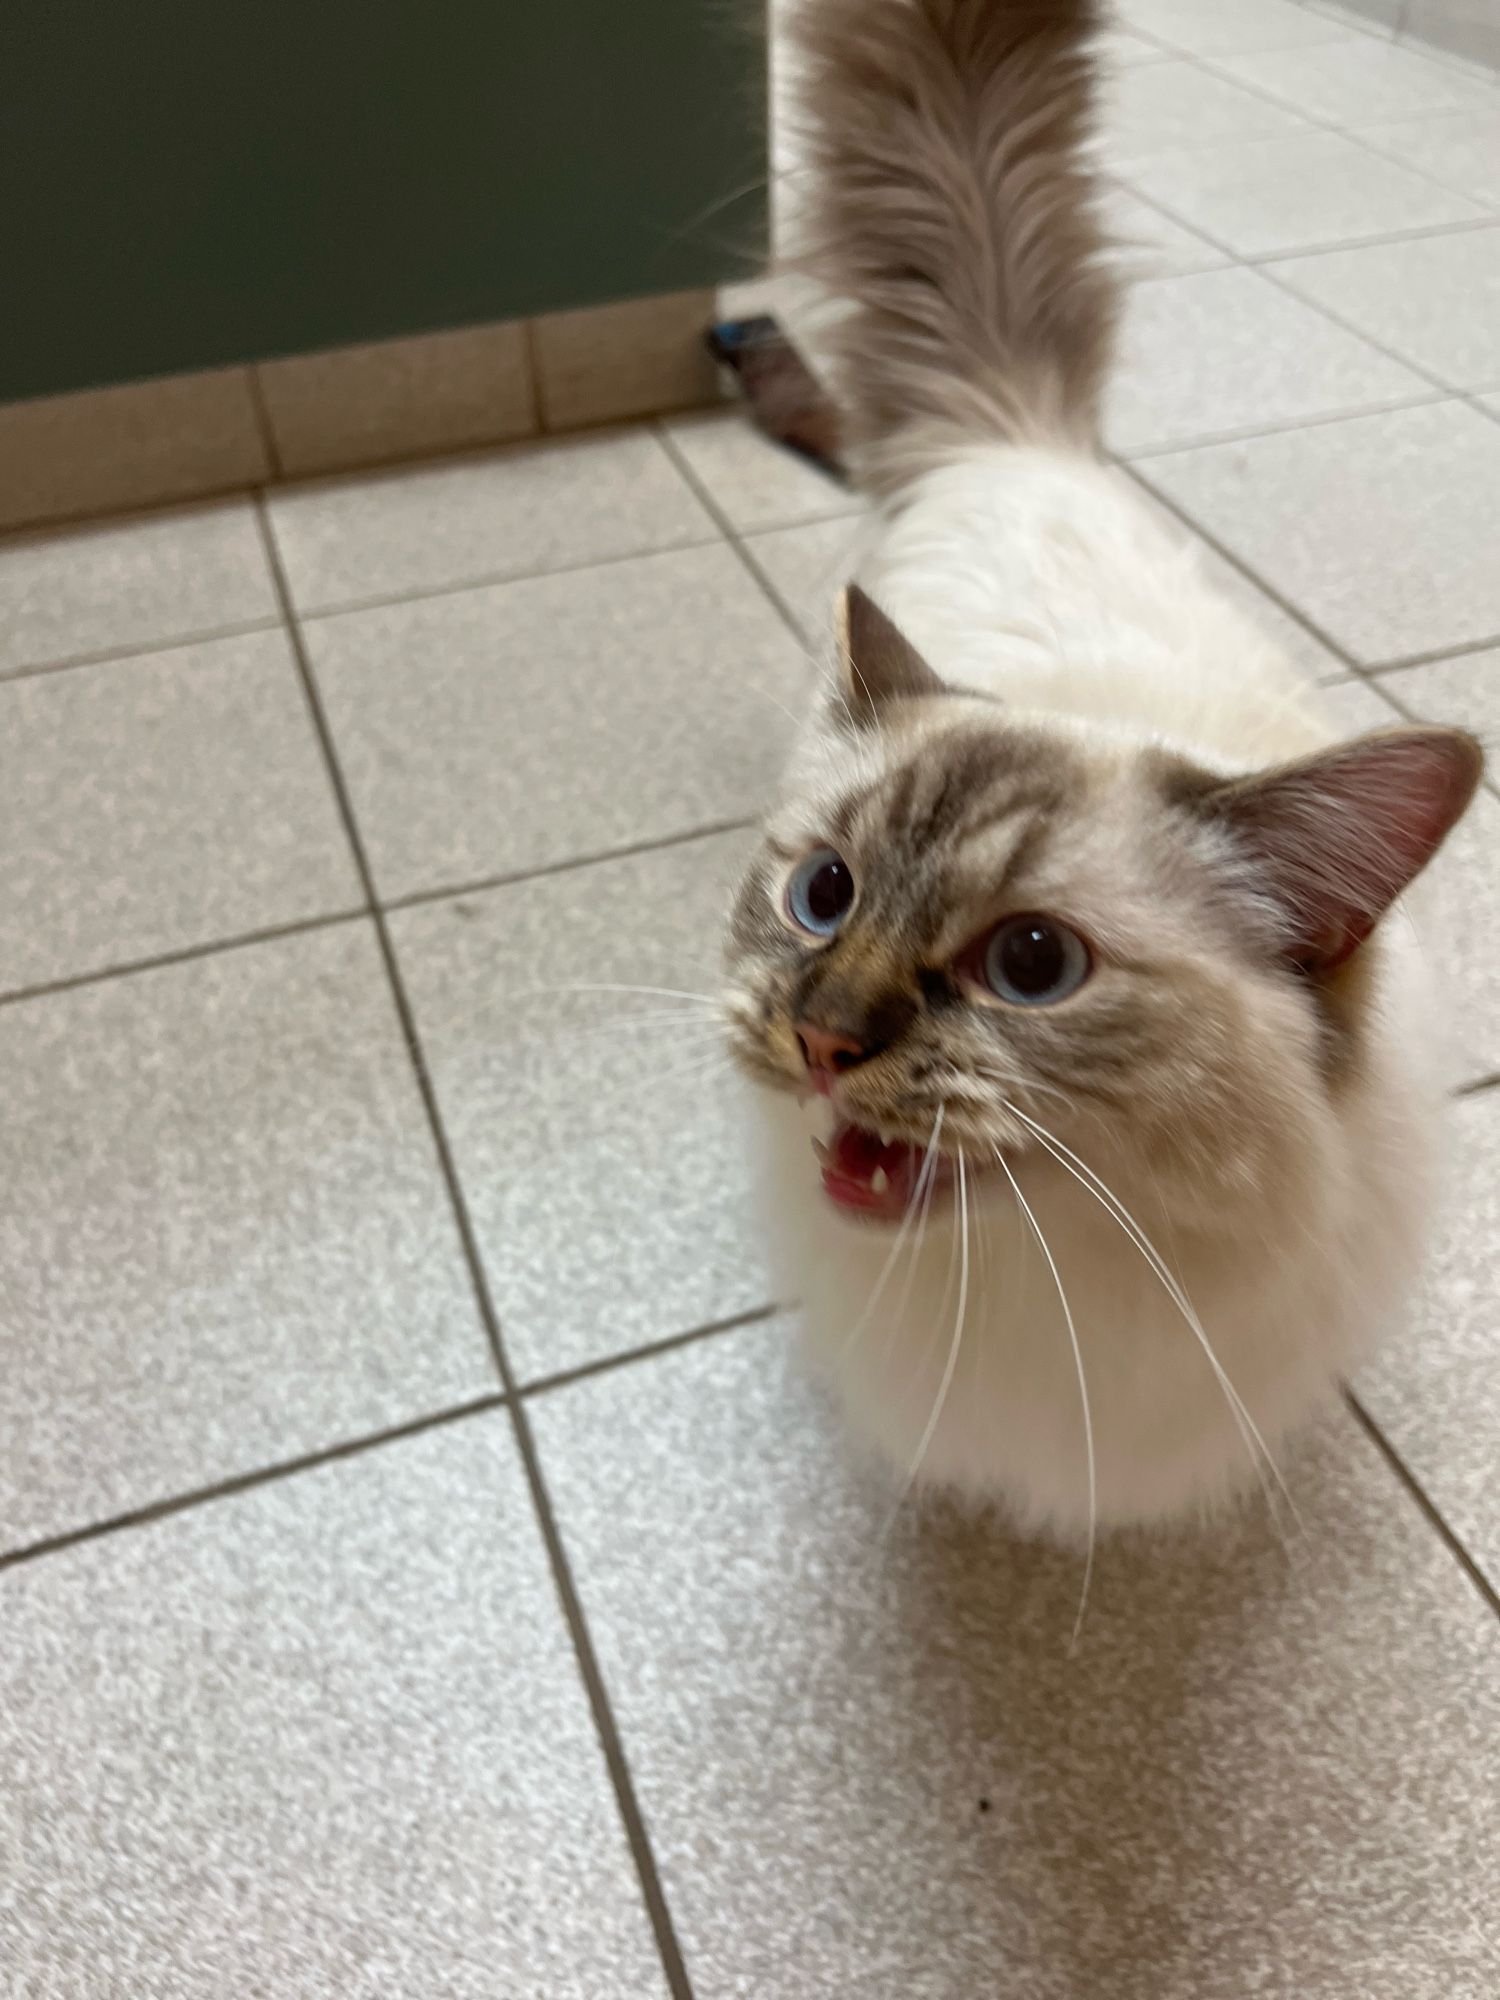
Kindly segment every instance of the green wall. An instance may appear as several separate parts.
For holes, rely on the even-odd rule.
[[[0,400],[713,283],[744,268],[762,247],[766,168],[762,49],[750,0],[177,0],[4,0],[0,7]]]

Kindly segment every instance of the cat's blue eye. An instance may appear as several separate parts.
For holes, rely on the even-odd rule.
[[[1084,983],[1092,967],[1089,950],[1082,940],[1065,925],[1044,915],[1025,915],[1006,920],[989,936],[981,956],[984,982],[997,997],[1013,1005],[1044,1006],[1066,999]]]
[[[831,936],[840,928],[853,904],[855,892],[853,875],[844,859],[833,849],[825,847],[814,850],[793,870],[786,888],[786,905],[791,918],[804,930],[818,937]]]

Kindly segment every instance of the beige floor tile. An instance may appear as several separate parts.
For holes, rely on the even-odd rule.
[[[1394,35],[1407,0],[1349,0],[1347,5],[1341,0],[1303,0],[1310,10],[1342,23],[1347,29],[1370,33],[1388,39]]]
[[[1358,120],[1357,135],[1362,142],[1408,165],[1490,209],[1500,209],[1500,101],[1486,107],[1384,122]]]
[[[748,532],[851,513],[860,504],[852,493],[823,472],[759,434],[738,409],[673,420],[665,426],[666,435],[734,529]]]
[[[1138,158],[1166,150],[1190,147],[1216,148],[1236,141],[1292,135],[1306,129],[1306,121],[1296,113],[1181,59],[1127,70],[1111,80],[1104,95],[1103,154],[1109,165],[1119,170]]]
[[[858,551],[869,530],[865,516],[855,515],[760,533],[746,538],[746,548],[804,634],[810,647],[820,660],[832,635],[834,610],[838,593],[853,573]]]
[[[1157,209],[1124,186],[1108,186],[1104,195],[1104,221],[1116,249],[1122,275],[1129,281],[1221,268],[1231,261],[1228,252]]]
[[[1129,178],[1142,191],[1244,258],[1317,247],[1483,217],[1482,207],[1338,133],[1310,132],[1302,136],[1230,145],[1209,154],[1200,149],[1160,153],[1136,163]]]
[[[286,637],[273,630],[0,684],[0,940],[0,992],[359,906],[363,896]]]
[[[1083,1565],[937,1508],[892,1514],[894,1496],[784,1360],[776,1326],[745,1330],[548,1396],[532,1405],[544,1463],[700,1999],[802,2000],[815,1993],[996,2000],[1196,2000],[1255,1992],[1287,2000],[1444,2000],[1487,1992],[1500,1972],[1489,1884],[1500,1864],[1500,1632],[1450,1555],[1352,1419],[1340,1414],[1289,1465],[1306,1528],[1289,1560],[1257,1514],[1213,1536],[1105,1545],[1078,1654],[1068,1654]]]
[[[524,326],[514,322],[385,341],[264,363],[257,370],[281,472],[293,476],[341,470],[390,459],[513,440],[537,430],[537,411]]]
[[[712,291],[699,289],[538,317],[530,330],[538,395],[544,426],[558,430],[700,406],[716,400],[716,369],[703,340],[715,313]]]
[[[1500,1094],[1492,1089],[1461,1101],[1453,1110],[1450,1150],[1428,1271],[1410,1326],[1356,1381],[1357,1392],[1447,1522],[1500,1590],[1500,1489],[1495,1480],[1495,1440],[1500,1431],[1500,1268],[1494,1255],[1500,1223]]]
[[[1328,17],[1283,0],[1215,0],[1124,0],[1122,15],[1127,23],[1186,55],[1210,56],[1260,50],[1300,48],[1339,39],[1345,31]]]
[[[525,1381],[770,1303],[751,1202],[746,1147],[721,1035],[707,1002],[717,991],[721,929],[748,836],[731,834],[396,913],[394,936],[513,1361]]]
[[[1107,25],[1097,36],[1094,45],[1102,64],[1111,69],[1121,69],[1167,59],[1173,51],[1120,27]]]
[[[547,1995],[549,2000],[665,2000],[665,1986],[505,1418],[497,1414],[264,1487],[252,1494],[82,1547],[0,1578],[0,1763],[0,1844],[10,1856],[0,1926],[10,1992],[98,2000],[129,1994],[208,2000],[224,1995]]]
[[[1352,35],[1345,40],[1308,48],[1215,57],[1212,69],[1221,76],[1264,93],[1305,116],[1345,128],[1459,109],[1493,109],[1487,86],[1406,46],[1393,45],[1365,35]]]
[[[496,1380],[376,945],[366,926],[347,924],[0,1008],[0,1075],[9,1175],[4,1224],[6,1359],[0,1409],[0,1549],[10,1549],[491,1391]]]
[[[1384,406],[1433,395],[1431,384],[1252,271],[1233,269],[1148,281],[1130,290],[1116,371],[1106,393],[1105,434],[1111,448],[1129,454],[1170,448],[1185,442],[1273,428],[1327,415]]]
[[[1340,251],[1275,264],[1273,273],[1282,283],[1450,388],[1485,391],[1500,386],[1500,226]]]
[[[644,430],[626,430],[471,456],[371,477],[294,488],[272,495],[269,512],[298,609],[313,610],[556,570],[715,539],[717,530],[656,439]]]
[[[262,481],[270,471],[245,369],[231,368],[22,401],[0,406],[0,530],[60,518],[185,499]]]
[[[253,509],[243,501],[219,506],[160,513],[63,533],[46,533],[0,542],[0,674],[69,658],[146,647],[279,620],[278,607]]]
[[[1493,755],[1500,751],[1500,646],[1381,676],[1381,685],[1415,716],[1469,729],[1481,739]],[[1500,777],[1500,771],[1492,771],[1492,777]]]
[[[1462,402],[1445,402],[1143,460],[1137,470],[1364,665],[1391,663],[1424,652],[1488,643],[1500,633],[1500,572],[1492,524],[1500,481],[1500,426]]]
[[[720,544],[315,621],[308,629],[312,656],[379,888],[389,898],[535,869],[712,826],[758,811],[775,780],[790,724],[788,709],[806,680],[802,655],[779,615],[730,548]]]

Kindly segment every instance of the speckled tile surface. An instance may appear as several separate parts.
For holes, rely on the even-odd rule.
[[[756,1242],[734,1084],[705,1000],[712,993],[722,915],[747,836],[730,834],[396,913],[393,930],[440,1102],[463,1176],[510,1351],[525,1380],[766,1305],[771,1299]]]
[[[276,599],[252,508],[243,501],[214,506],[152,513],[83,528],[22,535],[0,541],[0,673],[44,666],[65,659],[147,647],[278,620]]]
[[[1454,1108],[1443,1202],[1427,1278],[1408,1327],[1356,1383],[1359,1395],[1494,1585],[1500,1591],[1500,1484],[1496,1477],[1496,1441],[1500,1434],[1500,1369],[1496,1365],[1497,1328],[1500,1324],[1500,1265],[1494,1251],[1500,1240],[1500,1096],[1491,1090],[1467,1099]]]
[[[653,435],[635,430],[584,435],[349,480],[318,482],[282,490],[269,503],[274,532],[298,609],[308,610],[559,569],[716,538],[712,523]]]
[[[7,1775],[0,1797],[0,1948],[8,1994],[99,2000],[146,1994],[205,2000],[227,1995],[546,1997],[550,2000],[664,2000],[666,1990],[503,1412],[62,1554],[0,1578],[0,1761]]]
[[[1500,635],[1500,573],[1489,523],[1491,501],[1500,484],[1500,427],[1465,402],[1452,400],[1158,456],[1140,463],[1141,476],[1203,525],[1286,598],[1299,605],[1363,666],[1400,662],[1420,653],[1481,645]]]
[[[4,1367],[0,1382],[0,1552],[491,1391],[496,1383],[373,940],[365,924],[347,924],[0,1008],[0,1100],[5,1108],[7,1191],[0,1227]]]
[[[1145,282],[1132,288],[1123,325],[1120,364],[1107,396],[1105,430],[1112,448],[1131,456],[1200,440],[1414,400],[1432,393],[1428,382],[1279,289],[1258,271],[1227,269]]]
[[[1491,2000],[1500,1989],[1500,1529],[1494,1472],[1500,1412],[1500,787],[1495,776],[1414,896],[1455,1083],[1449,1178],[1424,1285],[1356,1392],[1285,1464],[1306,1524],[1285,1554],[1253,1511],[1218,1536],[1103,1546],[1077,1655],[1069,1655],[1081,1564],[939,1507],[905,1512],[793,1362],[751,1203],[741,1104],[709,1011],[727,893],[864,529],[860,500],[770,445],[731,408],[0,542],[0,2000],[1356,2000]],[[1486,373],[1500,173],[1498,88],[1347,12],[1292,0],[1125,0],[1108,32],[1107,210],[1132,288],[1113,430],[1133,480],[1350,733],[1416,717],[1500,729],[1500,375]],[[783,274],[720,301],[816,329],[809,285]],[[799,156],[780,132],[779,220],[795,219]],[[476,363],[446,408],[503,391]]]
[[[272,631],[178,647],[166,652],[0,682],[0,990],[11,990],[359,906],[363,896],[285,635]]]
[[[887,1479],[869,1474],[784,1356],[785,1328],[766,1325],[538,1399],[534,1409],[547,1472],[701,2000],[800,2000],[810,1992],[1001,2000],[1202,2000],[1203,1994],[1274,1994],[1290,2000],[1438,2000],[1484,1993],[1500,1974],[1500,1937],[1488,1885],[1500,1863],[1500,1630],[1351,1418],[1336,1418],[1291,1470],[1307,1530],[1289,1560],[1257,1518],[1218,1541],[1104,1549],[1078,1655],[1067,1654],[1082,1565],[941,1512],[895,1519]]]
[[[312,657],[381,891],[394,897],[542,867],[747,816],[763,805],[777,772],[791,704],[805,681],[805,665],[794,640],[732,550],[720,544],[317,621],[308,628]]]

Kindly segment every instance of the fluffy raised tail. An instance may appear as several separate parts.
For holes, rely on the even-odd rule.
[[[799,0],[788,25],[802,57],[799,98],[808,169],[799,262],[847,308],[824,346],[851,464],[867,484],[888,490],[976,438],[1090,448],[1096,440],[1100,389],[1110,357],[1117,301],[1086,158],[1095,78],[1090,39],[1099,26],[1095,0]]]

